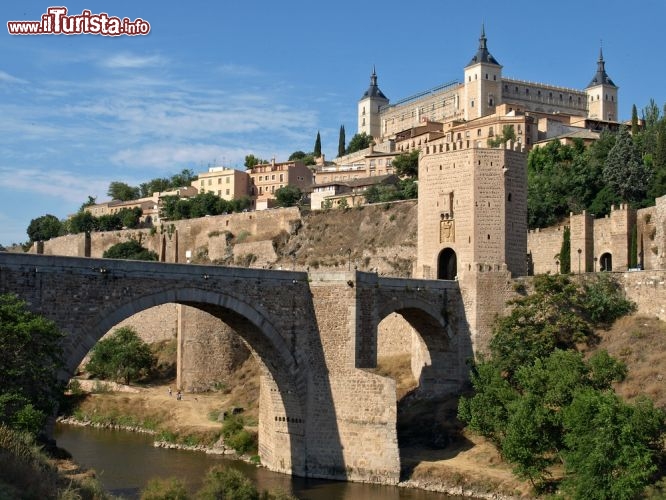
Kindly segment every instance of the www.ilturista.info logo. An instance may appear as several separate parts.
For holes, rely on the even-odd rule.
[[[106,13],[94,14],[89,10],[84,10],[78,15],[67,15],[68,11],[66,7],[48,7],[46,14],[42,14],[40,21],[7,21],[9,35],[36,35],[59,34],[73,35],[78,34],[91,34],[107,36],[136,35],[146,35],[151,31],[150,23],[139,18],[132,21],[128,18],[121,18],[110,16]]]

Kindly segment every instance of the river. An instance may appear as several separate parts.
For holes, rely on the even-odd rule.
[[[105,430],[58,424],[55,435],[57,444],[71,453],[75,461],[83,467],[95,469],[105,489],[113,494],[132,499],[138,498],[140,491],[152,477],[179,477],[192,492],[199,487],[206,472],[210,467],[221,464],[239,469],[253,481],[259,490],[284,490],[304,500],[419,500],[452,499],[459,498],[420,490],[367,484],[299,478],[271,472],[264,468],[253,466],[244,462],[199,452],[156,448],[152,446],[153,436],[121,431]]]

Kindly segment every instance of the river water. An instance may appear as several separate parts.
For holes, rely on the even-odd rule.
[[[160,477],[164,478],[179,477],[193,493],[198,488],[207,470],[214,465],[223,465],[239,469],[253,481],[259,490],[280,490],[288,492],[304,500],[419,500],[452,499],[459,498],[420,490],[367,484],[299,478],[271,472],[264,468],[254,466],[243,462],[200,452],[154,448],[152,436],[121,431],[104,430],[57,424],[55,436],[57,444],[71,453],[75,461],[83,467],[95,469],[105,489],[113,494],[132,499],[138,498],[140,491],[151,478]]]

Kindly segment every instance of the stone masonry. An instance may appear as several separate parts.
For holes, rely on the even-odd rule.
[[[456,282],[382,278],[373,273],[350,272],[322,274],[163,263],[0,253],[0,293],[14,292],[25,300],[32,310],[52,320],[65,332],[63,380],[69,380],[86,354],[109,329],[136,313],[165,304],[180,304],[180,321],[186,321],[190,314],[209,314],[210,334],[197,339],[196,332],[181,328],[179,343],[181,347],[179,375],[184,382],[195,364],[212,366],[216,348],[209,339],[224,339],[229,327],[239,335],[262,366],[259,419],[259,448],[262,462],[272,470],[304,476],[391,483],[399,481],[400,465],[396,429],[396,404],[395,381],[366,371],[377,366],[377,328],[383,319],[399,312],[420,336],[428,351],[419,379],[422,397],[436,397],[458,391],[466,379],[464,361],[473,354],[462,296]]]

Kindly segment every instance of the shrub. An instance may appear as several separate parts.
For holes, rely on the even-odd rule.
[[[141,493],[141,500],[187,500],[189,497],[187,490],[184,485],[179,479],[173,478],[165,479],[157,478],[149,481]]]
[[[231,468],[215,467],[208,471],[205,477],[204,482],[201,488],[197,493],[197,498],[200,500],[232,499],[237,500],[257,500],[260,498],[257,490],[250,480],[239,471]]]

